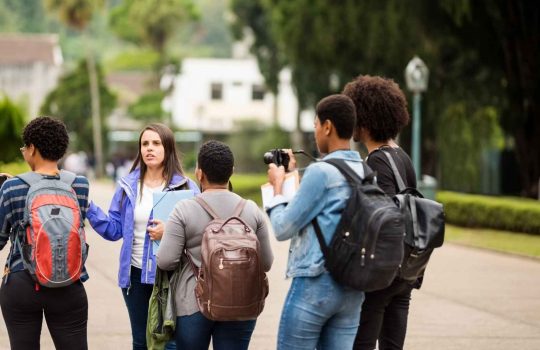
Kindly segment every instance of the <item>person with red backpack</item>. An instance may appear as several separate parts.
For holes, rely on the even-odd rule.
[[[233,154],[228,146],[218,141],[207,141],[199,150],[196,176],[203,193],[193,199],[180,201],[170,215],[157,256],[157,264],[162,270],[172,271],[181,268],[176,285],[170,287],[176,289],[174,296],[176,307],[176,344],[179,349],[201,350],[209,349],[210,339],[215,350],[233,349],[238,350],[247,349],[254,329],[257,317],[262,310],[268,291],[268,283],[265,272],[269,271],[273,261],[273,256],[270,245],[268,229],[263,213],[253,201],[247,201],[230,191],[230,178],[233,172],[234,162]]]
[[[4,248],[10,239],[11,247],[7,260],[0,290],[0,304],[12,349],[25,350],[39,349],[43,315],[57,350],[88,349],[87,340],[88,301],[82,282],[89,278],[83,266],[89,249],[85,241],[83,225],[88,205],[89,182],[85,177],[59,170],[58,162],[65,154],[69,141],[66,127],[61,121],[48,117],[40,117],[33,120],[24,128],[22,137],[24,144],[21,148],[22,156],[33,171],[7,179],[0,190],[0,249]]]

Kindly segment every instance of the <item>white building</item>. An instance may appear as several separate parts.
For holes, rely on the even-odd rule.
[[[16,102],[22,102],[27,105],[30,118],[36,117],[43,102],[48,92],[55,88],[60,74],[63,61],[61,50],[58,41],[58,36],[52,34],[40,35],[34,34],[30,35],[22,34],[0,34],[0,95],[4,94]]]
[[[174,123],[182,129],[202,131],[208,133],[227,133],[233,131],[238,123],[247,120],[252,120],[267,126],[271,125],[273,120],[274,95],[264,89],[264,79],[258,68],[257,62],[254,58],[236,59],[188,58],[183,60],[181,73],[176,77],[170,100],[163,103],[172,113]],[[278,98],[278,123],[285,130],[292,130],[296,127],[297,101],[291,85],[291,75],[289,70],[283,70],[280,75],[280,84]],[[302,124],[303,130],[311,130],[313,125],[313,113],[303,113]]]

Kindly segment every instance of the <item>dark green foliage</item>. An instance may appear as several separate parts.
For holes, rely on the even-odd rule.
[[[232,30],[236,39],[243,39],[246,29],[250,30],[254,37],[251,51],[256,57],[262,74],[270,91],[275,95],[277,95],[279,83],[279,73],[285,64],[283,55],[279,49],[277,42],[274,38],[271,31],[270,15],[264,8],[261,0],[231,0],[231,8],[235,16],[235,20],[232,25]]]
[[[444,205],[446,223],[469,227],[480,227],[535,234],[540,234],[540,202],[535,200],[518,198],[481,196],[450,192],[439,192],[436,199]]]
[[[0,100],[0,137],[1,143],[0,162],[10,162],[22,158],[20,153],[19,148],[23,146],[22,133],[25,123],[25,118],[21,108],[17,106],[6,97]]]
[[[430,69],[429,89],[425,94],[422,117],[422,157],[423,173],[433,174],[437,173],[437,152],[444,141],[443,135],[437,136],[437,131],[444,127],[441,118],[454,104],[466,104],[470,113],[495,108],[500,116],[501,124],[508,136],[514,136],[519,163],[524,195],[533,196],[537,193],[540,174],[540,84],[540,8],[535,1],[521,0],[393,0],[381,1],[375,0],[334,2],[326,0],[263,0],[263,5],[271,17],[271,25],[275,37],[294,73],[293,78],[301,106],[305,107],[324,96],[339,91],[344,84],[358,74],[384,75],[397,81],[404,88],[403,71],[408,61],[415,55],[421,56]],[[458,162],[460,155],[447,153],[450,162]],[[490,143],[489,138],[478,142]]]
[[[490,107],[475,109],[462,102],[450,105],[443,113],[438,128],[438,134],[441,141],[439,145],[440,187],[454,191],[479,193],[481,188],[482,158],[485,153],[491,150],[500,150],[504,142],[501,130],[498,123],[497,109]]]
[[[49,93],[39,113],[60,118],[65,122],[69,132],[76,137],[71,138],[72,146],[78,150],[83,150],[87,152],[92,152],[93,148],[91,105],[89,79],[86,60],[81,60],[77,66],[76,69],[62,77],[59,82],[57,88]],[[97,70],[101,109],[102,130],[101,134],[105,146],[107,141],[107,129],[105,121],[105,116],[109,115],[116,103],[116,97],[110,92],[105,83],[100,67],[98,65]]]
[[[463,46],[476,54],[484,67],[490,70],[495,78],[500,78],[501,89],[494,92],[503,92],[499,96],[502,101],[501,125],[508,135],[513,135],[516,145],[515,149],[519,165],[523,196],[538,197],[538,181],[540,174],[540,115],[540,48],[540,7],[536,1],[522,0],[463,0],[459,2],[447,0],[442,2],[452,19],[455,26],[453,33]]]
[[[119,6],[115,7],[111,13],[110,21],[112,29],[123,39],[139,44],[147,44],[161,54],[165,53],[165,46],[173,33],[183,21],[188,21],[197,18],[198,14],[192,0],[148,0],[144,1],[132,0],[125,0]]]

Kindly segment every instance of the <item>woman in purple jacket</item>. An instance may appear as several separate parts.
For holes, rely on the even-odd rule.
[[[143,129],[139,138],[139,151],[129,174],[120,179],[107,214],[92,202],[88,210],[87,217],[94,230],[104,238],[113,241],[123,239],[120,255],[118,281],[128,310],[132,331],[133,349],[146,349],[146,328],[149,302],[154,281],[156,265],[155,256],[152,252],[152,241],[161,239],[164,229],[164,222],[152,218],[153,193],[177,189],[192,189],[196,195],[200,191],[193,181],[184,176],[172,132],[168,127],[162,124],[150,124]]]

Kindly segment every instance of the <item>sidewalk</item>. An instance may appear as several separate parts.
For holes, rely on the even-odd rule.
[[[413,293],[405,349],[421,349],[462,350],[466,349],[493,350],[512,349],[529,350],[540,349],[540,262],[527,259],[447,244],[434,252],[422,289]],[[88,227],[87,234],[91,247],[87,267],[91,277],[85,284],[89,300],[89,349],[131,350],[131,338],[128,316],[117,282],[118,257],[121,242],[109,242],[101,238]],[[277,331],[282,305],[290,283],[284,277],[289,242],[278,242],[272,239],[275,261],[269,276],[270,282],[270,292],[263,314],[259,317],[250,348],[256,350],[275,349]],[[93,182],[90,196],[106,210],[113,191],[113,185]],[[0,320],[0,349],[10,349],[5,325]],[[42,339],[42,350],[55,349],[44,324]],[[0,263],[4,263],[9,246],[0,252]]]

